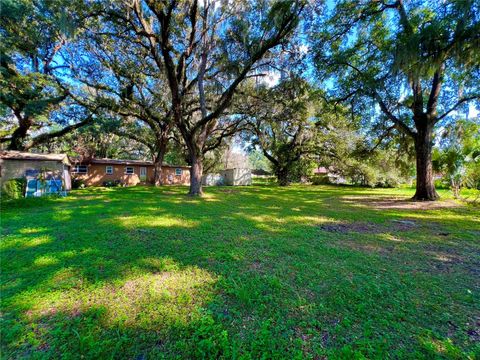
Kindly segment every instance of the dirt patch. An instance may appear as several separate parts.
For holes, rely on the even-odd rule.
[[[441,252],[437,251],[437,252],[428,251],[424,253],[428,256],[430,265],[435,272],[448,273],[457,269],[458,269],[461,264],[462,268],[466,266],[465,261],[462,257],[446,252]]]
[[[352,223],[343,223],[331,224],[321,225],[320,228],[325,231],[329,232],[340,233],[348,233],[352,232],[363,233],[376,233],[380,231],[378,224],[371,223],[357,222]]]
[[[432,227],[431,234],[437,236],[437,239],[423,245],[415,250],[425,256],[426,271],[436,273],[446,273],[458,271],[478,277],[480,274],[480,253],[478,249],[475,245],[470,245],[458,242],[454,237],[450,237],[450,234],[443,232],[439,232],[438,229]]]
[[[345,241],[341,243],[347,246],[351,249],[365,253],[372,254],[376,254],[384,256],[387,256],[391,254],[395,251],[395,246],[391,245],[385,246],[381,246],[377,244],[370,244],[360,243],[352,241]]]
[[[456,271],[460,271],[464,273],[470,274],[477,277],[480,275],[480,263],[473,261],[460,257],[456,257],[443,254],[436,254],[433,260],[435,261],[430,261],[432,268],[435,272],[446,273]],[[480,327],[478,330],[480,335]]]
[[[386,229],[390,229],[394,231],[409,231],[417,228],[420,226],[416,221],[412,220],[392,220],[389,225],[385,226]]]
[[[320,228],[321,229],[328,232],[341,233],[353,233],[351,232],[369,234],[383,233],[398,232],[414,230],[420,226],[416,221],[412,220],[393,220],[385,224],[381,224],[369,222],[359,222],[343,223],[327,224],[321,225]]]
[[[368,207],[378,210],[392,209],[393,210],[403,209],[408,210],[431,210],[455,208],[461,207],[461,204],[453,200],[427,201],[413,201],[409,199],[397,197],[388,197],[366,196],[353,196],[349,197],[343,197],[342,201],[351,205],[356,205]]]
[[[480,317],[475,318],[477,319],[473,319],[470,323],[466,323],[469,328],[467,330],[467,334],[472,342],[479,342],[480,340]]]
[[[250,264],[249,263],[249,267],[248,265],[249,270],[254,271],[256,272],[261,270],[263,266],[262,265],[260,261],[256,260]]]

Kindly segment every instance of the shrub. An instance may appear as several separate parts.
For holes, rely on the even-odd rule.
[[[85,187],[84,181],[80,179],[76,178],[73,178],[72,181],[72,189],[77,189]]]
[[[409,183],[409,175],[390,164],[382,164],[382,166],[365,162],[364,163],[356,162],[352,162],[352,163],[342,169],[343,168],[338,169],[339,174],[348,180],[351,184],[356,186],[388,188],[394,188],[404,184]]]
[[[227,331],[223,329],[223,327],[215,321],[211,313],[206,310],[195,324],[195,329],[192,335],[193,341],[195,345],[192,356],[199,359],[209,359],[228,358],[232,355],[229,352],[229,340]]]
[[[365,164],[358,164],[355,166],[353,166],[347,169],[345,176],[350,179],[352,184],[358,186],[363,186],[374,187],[378,182],[377,180],[379,177],[377,169],[376,169]]]
[[[11,179],[6,181],[3,185],[1,190],[2,196],[8,199],[18,199],[23,197],[25,193],[26,187],[26,179],[24,178],[14,178],[16,179]]]
[[[375,187],[386,188],[393,188],[398,187],[401,183],[402,181],[396,172],[390,172],[392,173],[387,173],[379,174],[378,173],[376,182]]]
[[[315,175],[310,178],[312,185],[327,185],[332,184],[332,183],[328,175],[327,174],[323,175]]]
[[[450,187],[450,185],[448,179],[444,178],[440,179],[438,179],[434,180],[434,185],[436,189],[449,189]]]
[[[105,187],[118,187],[123,186],[122,182],[119,180],[115,180],[111,181],[105,181],[101,184]]]
[[[480,158],[477,162],[473,162],[467,166],[465,177],[465,185],[467,188],[480,190]]]

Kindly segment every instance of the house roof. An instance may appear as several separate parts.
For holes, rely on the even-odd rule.
[[[94,158],[87,161],[82,162],[80,163],[87,164],[96,164],[119,165],[128,165],[149,166],[154,166],[153,162],[149,161],[138,160],[118,159],[98,158]],[[181,165],[172,165],[164,164],[161,166],[166,167],[185,168],[189,168],[189,166]]]
[[[328,174],[329,170],[327,168],[323,167],[319,167],[313,170],[314,174]]]
[[[46,154],[34,153],[15,151],[0,151],[0,159],[19,160],[24,160],[47,161],[57,161],[62,162],[68,165],[70,165],[69,157],[65,154]]]
[[[140,160],[117,159],[100,158],[93,158],[88,161],[88,163],[93,164],[103,164],[122,165],[153,165],[152,162]]]

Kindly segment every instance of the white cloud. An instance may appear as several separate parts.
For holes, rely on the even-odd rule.
[[[299,49],[300,53],[303,54],[307,54],[309,51],[309,46],[304,44],[300,46]]]
[[[276,71],[269,71],[269,72],[266,77],[265,75],[262,79],[265,84],[269,87],[271,87],[275,86],[279,83],[281,75],[280,76],[280,72]]]
[[[470,103],[468,113],[468,118],[472,118],[479,117],[480,115],[480,111],[476,109],[474,105]]]

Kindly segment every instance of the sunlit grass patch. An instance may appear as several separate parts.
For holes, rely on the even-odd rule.
[[[68,271],[57,273],[50,283],[51,287],[44,287],[28,293],[28,297],[23,298],[31,306],[27,313],[31,321],[50,315],[61,314],[66,317],[75,317],[87,312],[92,308],[103,310],[99,320],[104,327],[131,327],[154,330],[160,330],[172,325],[183,326],[194,319],[198,314],[197,309],[205,305],[213,297],[213,286],[216,279],[205,270],[192,267],[174,271],[166,271],[144,275],[98,286],[86,282],[73,271]],[[22,303],[22,297],[16,300]]]
[[[425,349],[432,357],[437,358],[443,358],[460,359],[464,355],[459,347],[454,344],[451,339],[442,339],[444,340],[436,339],[430,334],[426,334],[421,337],[420,340],[423,345]],[[468,359],[474,359],[474,356],[467,356]]]
[[[19,232],[21,234],[38,234],[46,231],[48,229],[45,227],[27,227],[25,228],[19,229],[18,233]]]
[[[24,237],[17,235],[12,234],[3,237],[0,246],[1,249],[5,249],[17,247],[32,248],[52,242],[52,237],[49,235],[38,235],[34,236]]]
[[[178,264],[173,258],[165,257],[158,258],[152,257],[143,258],[137,261],[143,267],[147,268],[151,272],[156,273],[166,271],[176,271],[180,268]]]
[[[43,266],[54,265],[58,263],[59,261],[58,259],[52,256],[48,256],[41,256],[36,258],[33,263],[37,266]]]
[[[183,218],[179,216],[175,217],[170,215],[167,215],[155,217],[148,217],[140,215],[134,216],[120,216],[113,219],[109,219],[110,222],[114,222],[116,225],[120,225],[128,228],[147,227],[153,229],[157,228],[172,227],[192,228],[198,225],[198,222]]]

